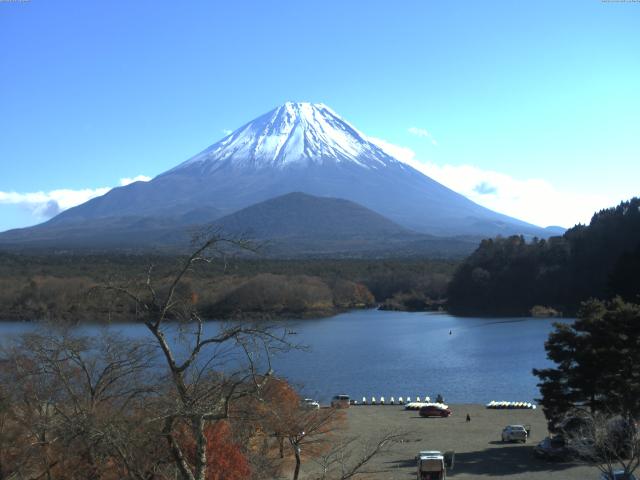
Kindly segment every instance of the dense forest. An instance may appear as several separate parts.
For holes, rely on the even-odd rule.
[[[560,237],[526,240],[522,235],[484,240],[473,254],[460,264],[453,260],[415,259],[305,259],[231,258],[191,270],[183,283],[200,311],[209,318],[252,317],[304,317],[330,315],[343,310],[381,305],[383,309],[424,310],[440,308],[445,304],[451,313],[466,315],[527,315],[533,310],[544,313],[575,314],[581,302],[591,298],[608,299],[619,296],[629,301],[638,301],[640,289],[640,199],[635,198],[616,207],[596,212],[589,225],[577,225]],[[124,298],[105,297],[106,292],[96,287],[142,281],[153,264],[153,274],[160,284],[173,273],[183,257],[166,255],[86,254],[24,254],[0,253],[0,319],[56,319],[100,321],[125,321],[135,313],[133,305]]]
[[[192,297],[197,307],[207,318],[256,317],[305,317],[330,315],[340,311],[384,304],[385,308],[419,310],[442,302],[456,263],[448,260],[408,259],[361,260],[353,259],[276,260],[257,258],[232,258],[194,267],[185,278],[183,287]],[[135,282],[144,282],[151,264],[153,277],[161,284],[175,272],[183,258],[174,256],[108,254],[92,255],[66,254],[33,255],[0,253],[0,320],[62,319],[73,321],[128,321],[135,313],[135,306],[125,298],[119,298],[99,287],[107,285],[128,285]]]
[[[521,315],[528,314],[534,306],[548,307],[566,315],[575,314],[581,302],[590,298],[609,299],[617,295],[629,301],[639,301],[640,287],[640,198],[634,198],[613,208],[602,210],[594,215],[589,225],[577,225],[560,237],[527,241],[520,236],[484,240],[475,252],[459,266],[448,288],[448,305],[451,312],[457,314],[510,314]]]

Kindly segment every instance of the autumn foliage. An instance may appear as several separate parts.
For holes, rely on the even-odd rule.
[[[248,460],[242,451],[241,446],[234,441],[229,423],[225,421],[220,421],[207,427],[205,431],[205,435],[207,439],[207,457],[208,461],[207,470],[207,480],[243,480],[250,477],[251,471]]]

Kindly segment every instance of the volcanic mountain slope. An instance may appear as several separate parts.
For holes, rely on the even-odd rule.
[[[248,239],[257,247],[259,255],[270,257],[391,257],[424,256],[449,258],[467,255],[476,248],[479,238],[444,238],[413,232],[360,205],[347,200],[313,196],[295,192],[258,203],[206,224],[192,223],[191,214],[171,220],[150,217],[88,220],[81,226],[50,227],[47,237],[11,242],[11,237],[20,231],[6,232],[4,247],[12,250],[64,248],[75,250],[105,251],[112,250],[143,251],[151,249],[159,252],[190,251],[194,236],[207,232],[220,233],[227,238]],[[234,251],[245,256],[248,252]],[[62,235],[64,242],[59,242]]]
[[[185,162],[147,182],[139,182],[112,190],[106,194],[60,214],[44,224],[3,234],[0,241],[37,241],[41,239],[55,239],[62,244],[70,234],[80,243],[84,234],[88,241],[111,224],[144,237],[144,225],[164,225],[182,229],[187,225],[207,223],[251,205],[292,192],[349,200],[370,209],[403,227],[417,232],[443,236],[465,235],[486,236],[517,234],[549,236],[544,229],[486,209],[445,187],[386,153],[324,104],[287,103],[245,125]]]
[[[306,237],[318,239],[384,237],[412,235],[414,232],[400,226],[380,215],[353,202],[341,199],[317,197],[295,191],[251,206],[212,222],[224,231],[232,233],[245,233],[250,237],[262,239],[283,239],[295,237]]]
[[[317,197],[297,192],[278,197],[251,206],[215,221],[213,225],[230,234],[266,241],[262,248],[264,254],[280,256],[313,256],[333,254],[343,256],[365,255],[396,256],[428,255],[442,257],[467,255],[477,247],[477,239],[445,239],[411,231],[364,207],[353,202],[341,199]]]

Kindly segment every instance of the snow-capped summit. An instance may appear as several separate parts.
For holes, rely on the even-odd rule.
[[[284,168],[294,165],[337,163],[350,162],[366,168],[378,168],[399,162],[367,139],[367,137],[323,103],[287,102],[281,106],[255,119],[175,168],[171,172],[179,171],[184,168],[197,168],[203,172],[212,172],[223,166],[262,168]]]

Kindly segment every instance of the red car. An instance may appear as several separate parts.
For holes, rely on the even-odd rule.
[[[452,414],[451,410],[447,408],[443,408],[432,405],[428,405],[420,408],[419,413],[421,417],[447,417]]]

